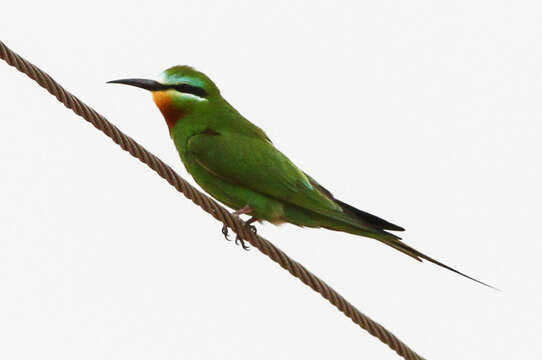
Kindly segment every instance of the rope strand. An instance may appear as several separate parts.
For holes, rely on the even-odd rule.
[[[4,43],[0,40],[0,58],[34,80],[73,112],[82,117],[110,138],[123,149],[147,165],[157,173],[182,194],[215,218],[233,230],[239,237],[252,245],[315,291],[319,293],[354,322],[387,345],[406,360],[419,360],[424,359],[381,325],[362,313],[328,285],[300,264],[289,257],[267,240],[256,234],[238,217],[233,215],[221,205],[192,186],[181,177],[170,167],[130,137],[126,135],[101,115],[67,91],[47,74],[9,49]]]

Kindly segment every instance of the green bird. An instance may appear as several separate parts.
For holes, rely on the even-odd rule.
[[[424,259],[484,285],[491,286],[458,271],[434,259],[403,243],[399,237],[389,231],[403,231],[404,228],[338,200],[312,177],[300,169],[287,157],[276,148],[263,130],[249,121],[226,101],[215,84],[209,77],[189,66],[174,66],[161,73],[158,80],[136,79],[115,80],[108,82],[131,85],[151,91],[154,101],[164,117],[175,145],[186,169],[203,189],[217,200],[236,210],[235,214],[247,214],[253,217],[247,222],[266,221],[274,224],[289,223],[304,227],[322,228],[354,234],[375,239],[419,261]]]

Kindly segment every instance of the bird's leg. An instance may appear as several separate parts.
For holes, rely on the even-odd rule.
[[[232,215],[237,216],[244,214],[250,214],[253,210],[249,205],[245,205],[244,207],[232,213]]]
[[[245,205],[244,207],[240,209],[233,212],[232,215],[237,216],[244,214],[250,214],[253,210],[249,205]],[[241,243],[242,248],[245,250],[249,250],[249,247],[245,245],[244,241],[237,235],[236,236],[235,243],[237,244]],[[225,236],[226,240],[231,241],[228,237],[228,228],[225,224],[222,229],[222,234]],[[252,223],[254,218],[252,218],[246,223],[248,224]]]

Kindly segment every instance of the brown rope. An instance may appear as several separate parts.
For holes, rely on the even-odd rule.
[[[242,239],[247,241],[304,283],[320,294],[354,322],[387,345],[405,359],[423,359],[384,327],[363,314],[323,281],[310,272],[303,266],[290,258],[286,254],[271,243],[253,232],[240,218],[232,215],[222,206],[190,185],[171,168],[158,158],[121,131],[101,115],[64,89],[47,74],[9,49],[4,43],[0,40],[0,58],[24,73],[57,98],[60,102],[103,132],[123,149],[146,164],[185,196],[221,222],[230,228]]]

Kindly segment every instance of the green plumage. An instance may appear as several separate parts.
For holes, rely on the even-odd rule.
[[[164,116],[169,127],[171,137],[187,170],[204,190],[219,201],[236,210],[249,207],[251,217],[277,224],[286,222],[301,226],[326,228],[376,239],[418,260],[425,259],[467,277],[473,279],[429,257],[401,242],[400,238],[387,231],[403,231],[403,228],[360,210],[334,198],[332,194],[300,169],[274,146],[264,132],[246,119],[225,100],[216,86],[206,75],[187,66],[175,66],[162,73],[159,82],[139,79],[120,80],[115,82],[138,86],[153,91],[153,98]]]

